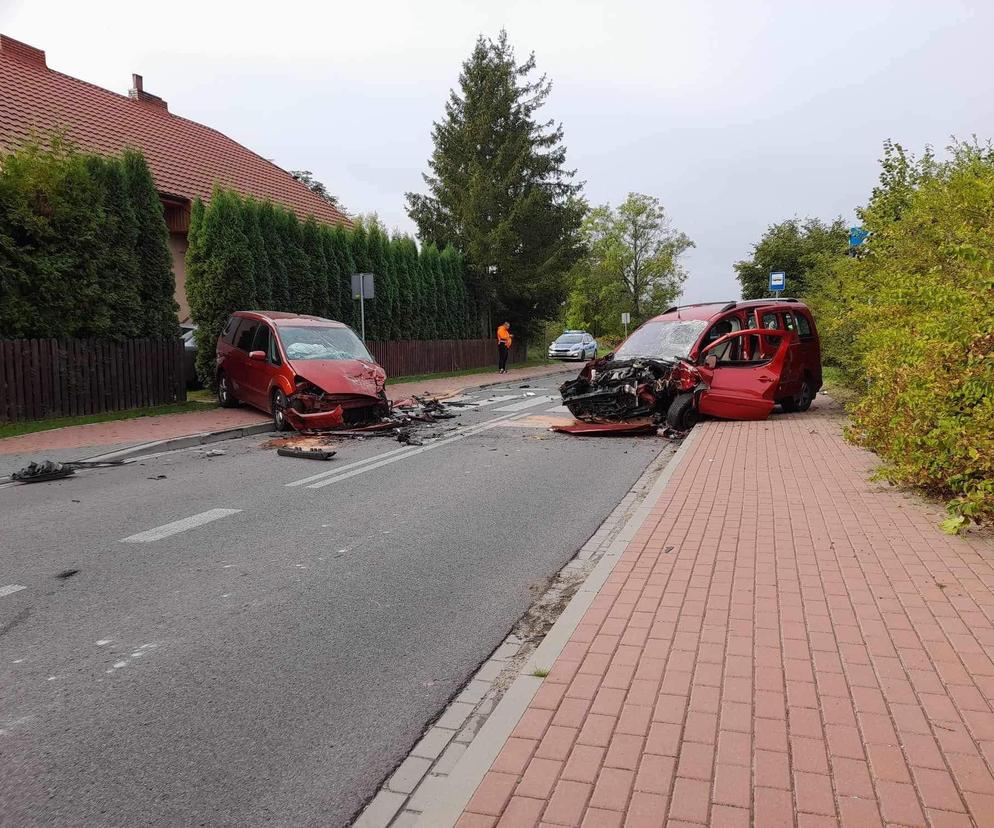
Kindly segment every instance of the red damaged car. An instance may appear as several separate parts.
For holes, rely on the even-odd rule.
[[[642,325],[613,353],[586,366],[577,379],[563,384],[560,389],[564,403],[578,420],[605,428],[563,427],[569,431],[623,430],[624,425],[640,424],[649,430],[662,421],[679,432],[689,429],[701,414],[728,419],[764,419],[778,403],[784,411],[806,411],[822,384],[820,345],[813,317],[806,305],[794,299],[737,301],[673,307]]]
[[[333,428],[345,425],[360,425],[377,420],[390,410],[385,392],[386,372],[375,361],[354,331],[343,323],[314,316],[270,311],[237,311],[229,318],[217,344],[217,384],[219,404],[226,408],[246,403],[272,415],[276,430]]]

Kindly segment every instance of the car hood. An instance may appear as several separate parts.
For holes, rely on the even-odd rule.
[[[289,362],[294,373],[331,395],[346,394],[357,394],[379,399],[386,380],[386,374],[382,367],[375,363],[356,360],[298,360]]]

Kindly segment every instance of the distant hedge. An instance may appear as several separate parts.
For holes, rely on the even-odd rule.
[[[478,336],[478,313],[467,289],[463,258],[451,245],[441,252],[432,244],[419,249],[409,236],[389,236],[378,224],[358,222],[353,229],[318,224],[312,217],[301,223],[295,214],[269,202],[259,202],[222,188],[215,189],[208,205],[198,200],[193,203],[188,239],[186,287],[193,321],[198,324],[198,372],[203,382],[213,387],[215,343],[227,317],[234,310],[262,309],[313,314],[341,321],[359,329],[359,303],[352,298],[351,274],[366,272],[375,274],[376,298],[365,304],[367,339],[380,340],[460,339]]]
[[[31,144],[0,157],[0,338],[90,337],[118,340],[134,337],[173,337],[178,335],[173,273],[163,210],[148,166],[140,152],[128,150],[120,157],[101,157],[76,152],[71,145],[56,136],[45,145]]]

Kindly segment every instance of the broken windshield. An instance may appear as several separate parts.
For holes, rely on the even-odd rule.
[[[623,343],[615,353],[615,359],[629,359],[640,357],[667,360],[674,360],[687,357],[694,344],[707,326],[707,322],[703,320],[670,321],[648,322],[632,334],[630,338]]]
[[[289,326],[279,326],[279,335],[288,359],[293,360],[358,360],[370,362],[374,361],[362,342],[351,329],[343,327]]]

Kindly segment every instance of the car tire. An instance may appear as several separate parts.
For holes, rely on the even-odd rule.
[[[238,406],[238,401],[233,392],[230,385],[230,381],[224,371],[219,371],[217,377],[217,393],[218,405],[223,408],[233,408]]]
[[[677,395],[669,406],[666,417],[667,425],[677,431],[688,431],[699,421],[699,416],[695,408],[695,395],[691,393]]]
[[[273,417],[274,429],[278,432],[283,432],[291,430],[291,427],[287,421],[285,415],[285,411],[289,407],[287,397],[281,389],[277,388],[271,395],[271,412]]]
[[[781,409],[786,413],[804,412],[810,408],[814,396],[812,392],[810,381],[806,379],[802,381],[801,388],[796,395],[780,400]]]

